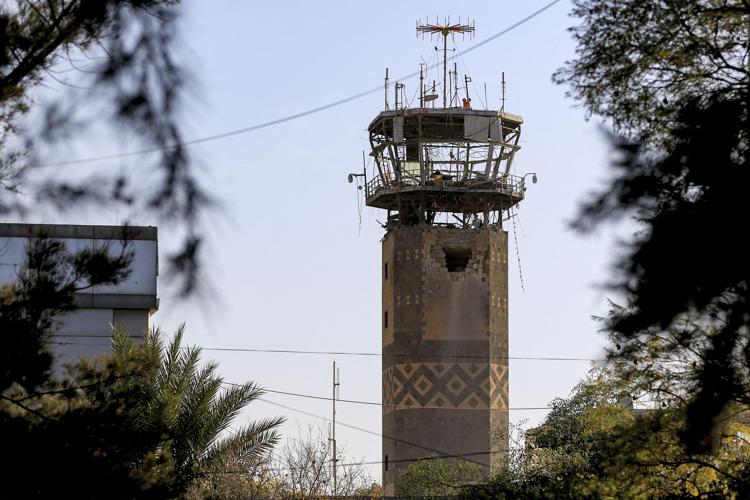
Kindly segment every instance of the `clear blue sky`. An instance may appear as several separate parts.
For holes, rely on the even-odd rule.
[[[185,302],[161,289],[161,306],[154,321],[169,331],[187,321],[189,342],[204,346],[380,352],[380,245],[382,212],[363,206],[360,230],[357,193],[345,176],[360,169],[368,122],[383,108],[380,91],[344,105],[263,130],[194,147],[206,185],[222,206],[206,219],[208,241],[207,268],[212,287],[202,299]],[[522,288],[512,226],[510,230],[510,356],[601,357],[603,340],[590,316],[605,312],[607,293],[600,285],[608,280],[615,230],[581,238],[566,227],[580,202],[607,178],[608,147],[596,121],[586,122],[584,112],[549,80],[552,72],[573,56],[568,1],[562,1],[531,21],[460,59],[481,93],[486,82],[491,107],[499,108],[499,78],[503,70],[508,81],[506,110],[524,117],[522,148],[516,158],[516,173],[538,172],[539,183],[531,186],[520,208],[517,235],[525,292]],[[473,17],[476,22],[476,39],[457,43],[459,51],[498,32],[546,4],[548,0],[510,1],[350,2],[262,1],[186,1],[182,29],[187,48],[184,56],[196,80],[184,118],[187,138],[211,135],[296,113],[381,85],[386,66],[393,77],[417,71],[420,56],[431,57],[435,42],[415,38],[415,19],[429,16]],[[380,358],[220,352],[206,352],[206,357],[217,360],[227,381],[252,380],[271,389],[329,396],[332,360],[342,369],[340,398],[381,401]],[[590,368],[586,362],[520,361],[510,362],[510,407],[545,406],[555,397],[565,397]],[[342,427],[336,433],[353,457],[380,460],[380,438]],[[337,419],[380,432],[380,407],[340,403]],[[117,223],[129,217],[132,223],[159,224],[136,214],[116,213],[37,218],[41,222]],[[316,419],[257,402],[251,405],[247,417],[286,414],[285,433],[296,434],[297,425],[319,424]],[[83,142],[75,149],[81,157],[138,149],[139,144],[122,139],[108,143]],[[267,399],[329,417],[330,402],[268,394]],[[512,411],[510,420],[533,425],[544,417],[544,411]],[[177,235],[162,225],[159,238],[162,252],[171,247]],[[410,97],[418,88],[413,78],[405,84]],[[119,161],[117,168],[137,164],[138,159]],[[380,466],[373,466],[373,475],[379,480]]]

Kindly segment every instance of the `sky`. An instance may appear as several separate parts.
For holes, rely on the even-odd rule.
[[[380,90],[340,106],[245,134],[192,147],[205,187],[219,203],[203,222],[207,242],[205,272],[211,283],[198,298],[184,301],[165,287],[160,287],[160,308],[152,321],[169,333],[185,322],[187,342],[208,348],[236,348],[380,353],[380,250],[382,211],[365,207],[361,193],[345,180],[348,173],[361,171],[367,124],[383,109],[383,94]],[[610,278],[616,238],[628,234],[621,226],[606,227],[590,236],[578,235],[568,227],[579,205],[608,179],[609,148],[601,125],[565,94],[566,88],[551,83],[551,74],[574,55],[575,45],[566,29],[574,24],[568,0],[561,1],[530,21],[458,59],[460,70],[468,72],[482,100],[486,82],[489,107],[499,109],[501,72],[507,80],[506,111],[523,116],[522,147],[515,159],[516,174],[537,173],[539,182],[529,186],[514,226],[509,224],[509,267],[510,357],[601,358],[605,343],[592,316],[606,313],[610,292],[603,286]],[[318,107],[381,85],[386,66],[393,80],[418,70],[420,59],[434,58],[435,41],[415,37],[415,20],[438,15],[475,19],[476,38],[455,42],[459,51],[492,36],[547,4],[548,0],[507,1],[349,2],[186,0],[180,24],[184,45],[181,57],[194,77],[182,125],[188,140],[239,129]],[[340,398],[376,402],[381,401],[381,359],[377,356],[289,354],[205,350],[204,357],[219,362],[219,372],[230,382],[252,381],[270,389],[330,397],[332,362],[341,370]],[[592,366],[588,361],[510,360],[510,407],[545,407],[556,397],[566,397]],[[101,224],[133,223],[158,225],[160,221],[114,210],[62,215],[31,215],[26,221]],[[238,420],[284,415],[283,435],[294,436],[309,425],[329,426],[323,420],[256,400]],[[381,440],[376,436],[339,425],[336,435],[350,459],[381,460]],[[380,433],[380,406],[338,403],[337,420]],[[109,140],[81,139],[71,159],[140,149],[138,143],[112,134]],[[331,402],[269,393],[263,399],[330,419]],[[511,410],[511,421],[529,428],[544,419],[544,410]],[[168,225],[158,229],[163,258],[178,236]],[[127,168],[143,161],[136,156],[96,168]],[[404,81],[409,99],[417,90],[417,78]],[[380,480],[380,466],[370,467],[375,480]]]

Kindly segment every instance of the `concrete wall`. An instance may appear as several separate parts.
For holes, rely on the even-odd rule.
[[[72,253],[88,248],[103,248],[113,255],[118,255],[123,251],[132,252],[133,262],[129,276],[116,285],[98,285],[83,289],[74,295],[76,310],[60,316],[50,341],[56,358],[57,370],[61,369],[62,364],[74,361],[80,356],[89,356],[104,352],[109,348],[112,325],[120,327],[130,335],[138,337],[150,326],[150,316],[158,307],[157,291],[158,259],[157,229],[152,227],[91,226],[32,224],[12,224],[2,223],[0,227],[0,285],[14,282],[25,261],[27,245],[32,238],[44,237],[64,242],[67,250]]]
[[[454,229],[435,227],[396,227],[389,232],[383,242],[383,266],[388,265],[388,278],[383,273],[383,458],[389,462],[382,470],[387,495],[393,495],[395,478],[405,470],[413,459],[444,454],[463,455],[469,460],[481,463],[486,473],[503,463],[507,446],[508,412],[508,386],[507,233],[498,228]],[[385,312],[389,322],[385,326]]]

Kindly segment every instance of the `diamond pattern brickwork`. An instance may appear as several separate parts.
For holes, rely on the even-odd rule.
[[[388,413],[392,411],[424,408],[467,409],[485,410],[490,409],[507,409],[507,365],[498,363],[464,362],[416,362],[395,364],[386,368],[383,373],[383,383],[384,391],[383,412]]]

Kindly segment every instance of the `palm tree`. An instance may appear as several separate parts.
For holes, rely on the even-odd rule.
[[[137,348],[154,361],[149,367],[123,381],[138,392],[138,401],[133,403],[138,406],[138,425],[159,430],[163,436],[161,453],[168,453],[174,462],[175,482],[178,489],[184,492],[197,480],[204,479],[213,472],[224,469],[225,464],[238,461],[251,462],[264,457],[280,439],[276,428],[285,421],[283,417],[267,419],[251,422],[238,429],[230,429],[230,424],[247,405],[264,393],[263,389],[251,382],[243,384],[228,384],[216,373],[217,365],[214,361],[200,366],[201,348],[181,346],[185,329],[182,324],[169,344],[164,343],[160,329],[153,329],[145,333],[141,343],[137,346],[130,337],[115,331],[113,349],[115,355],[127,356]]]

